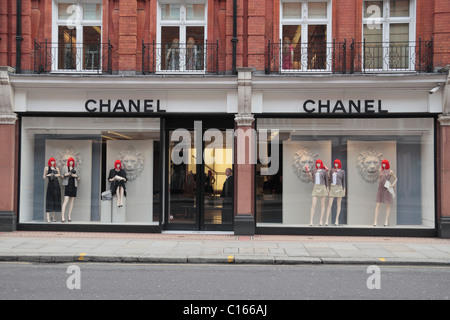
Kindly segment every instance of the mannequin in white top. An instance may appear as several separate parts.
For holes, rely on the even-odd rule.
[[[322,225],[323,218],[325,211],[325,201],[328,194],[328,180],[327,175],[328,167],[324,166],[322,160],[318,159],[316,162],[315,167],[311,172],[306,166],[305,168],[309,174],[311,179],[314,183],[314,187],[312,193],[312,202],[310,214],[310,226],[312,226],[317,203],[317,198],[320,197],[321,199],[321,212],[319,225]]]
[[[342,199],[345,195],[346,188],[345,181],[345,171],[341,169],[342,167],[341,161],[337,158],[334,162],[334,168],[330,170],[330,182],[331,184],[329,196],[329,201],[327,211],[327,215],[325,225],[328,225],[329,218],[331,213],[333,203],[335,198],[337,198],[337,208],[336,213],[335,224],[337,227],[339,216],[340,216]]]

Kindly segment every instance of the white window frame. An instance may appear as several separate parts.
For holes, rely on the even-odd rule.
[[[282,46],[283,36],[283,25],[302,25],[301,38],[307,40],[301,42],[302,59],[304,54],[306,58],[301,60],[308,61],[308,25],[327,25],[327,40],[326,38],[327,46],[327,54],[326,69],[310,69],[301,62],[301,68],[295,71],[289,69],[289,72],[299,72],[304,73],[310,71],[315,73],[320,72],[331,72],[332,68],[332,56],[330,50],[333,50],[328,46],[332,41],[332,0],[282,0],[280,3],[280,43]],[[327,18],[316,19],[308,18],[308,3],[312,2],[327,2]],[[283,19],[283,3],[301,3],[301,19]],[[282,59],[280,55],[280,64],[279,68],[284,72],[288,71],[282,69]]]
[[[413,59],[409,58],[409,68],[405,69],[391,69],[390,66],[389,54],[390,38],[390,26],[393,24],[409,24],[409,43],[415,42],[416,38],[416,0],[410,0],[410,13],[409,17],[390,17],[390,6],[391,0],[378,0],[383,2],[383,15],[379,18],[373,17],[365,18],[365,13],[364,11],[365,7],[363,3],[362,22],[362,37],[361,42],[364,43],[364,25],[369,24],[373,24],[375,18],[375,23],[379,23],[382,27],[383,57],[387,57],[387,61],[382,61],[382,68],[380,69],[370,71],[368,72],[393,71],[415,71],[415,64],[413,63]],[[364,59],[362,59],[362,64],[364,64]],[[369,0],[364,0],[364,2],[371,1]],[[365,50],[363,47],[362,50]],[[360,53],[363,54],[363,51]]]
[[[182,43],[186,43],[186,28],[191,26],[204,27],[204,43],[207,43],[208,7],[208,0],[159,0],[157,3],[157,36],[156,41],[158,48],[153,48],[161,53],[161,49],[159,46],[162,40],[161,29],[166,26],[179,27],[180,32],[179,37],[180,44]],[[156,54],[156,73],[174,73],[178,74],[182,73],[195,74],[202,74],[206,73],[207,58],[206,55],[206,46],[203,55],[204,53],[204,66],[203,70],[193,71],[189,71],[185,70],[185,66],[182,62],[182,56],[180,56],[180,68],[176,70],[161,70],[161,54]],[[177,20],[161,20],[161,4],[180,4],[180,18]],[[186,7],[187,4],[205,4],[204,15],[204,20],[187,20],[186,17],[187,12]]]
[[[51,53],[55,56],[52,60],[52,72],[55,73],[59,72],[68,73],[98,73],[98,70],[85,70],[82,62],[83,58],[82,54],[78,59],[82,60],[76,62],[76,69],[71,70],[63,69],[64,70],[58,68],[59,64],[59,58],[58,54],[54,54],[53,50],[56,50],[52,47],[55,46],[58,51],[59,42],[58,44],[59,30],[59,26],[63,26],[68,24],[68,20],[60,20],[58,17],[58,4],[73,4],[78,6],[79,10],[76,11],[74,19],[75,23],[74,28],[76,28],[77,49],[79,44],[81,52],[84,52],[83,43],[83,26],[101,26],[102,30],[100,43],[103,43],[103,5],[101,0],[53,0],[52,21],[52,45]],[[82,19],[84,12],[84,4],[98,4],[102,5],[101,16],[101,20],[84,20]],[[102,71],[102,60],[100,56],[99,63],[99,70]],[[99,49],[102,53],[102,48]]]

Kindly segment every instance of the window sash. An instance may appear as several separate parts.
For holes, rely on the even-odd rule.
[[[203,63],[203,68],[196,66],[191,68],[187,61],[187,55],[188,51],[187,46],[190,28],[203,28],[203,43],[196,42],[199,47],[206,49],[204,45],[207,41],[207,2],[203,0],[180,0],[176,1],[166,0],[158,1],[158,17],[157,40],[159,53],[156,60],[157,70],[155,71],[166,73],[175,72],[179,73],[184,71],[191,73],[196,71],[202,73],[205,71],[204,62]],[[165,42],[165,36],[163,33],[165,28],[178,28],[179,49],[175,51],[180,55],[175,61],[176,61],[175,65],[169,63],[165,60],[168,60],[165,54],[167,48],[165,48],[171,44]],[[175,5],[175,7],[179,7],[179,18],[177,19],[165,20],[162,11],[170,7],[171,5]],[[195,5],[202,5],[203,12],[202,19],[189,19],[189,15],[188,11],[192,9],[193,18],[199,17],[198,12],[195,16]],[[206,50],[203,50],[199,55],[204,55]],[[205,56],[200,60],[205,62]]]
[[[102,42],[102,13],[103,5],[97,1],[92,1],[88,0],[84,1],[63,1],[54,1],[54,9],[55,7],[52,41],[56,47],[51,49],[54,56],[52,63],[52,71],[55,72],[64,70],[64,72],[96,72],[102,69],[101,64],[101,57],[102,47],[98,48],[99,52],[93,53],[92,48],[93,44],[89,44],[84,49],[85,32],[87,27],[95,27],[100,28],[100,45]],[[63,43],[64,47],[60,48],[61,43],[60,36],[60,30],[68,28],[74,29],[74,42],[70,44]],[[100,20],[94,19],[84,19],[85,13],[85,4],[101,6],[96,8],[96,14],[100,15]],[[61,15],[60,10],[67,10],[72,5],[76,7],[71,8],[71,12],[65,13]],[[71,67],[67,68],[68,64]]]
[[[293,72],[321,71],[328,72],[332,69],[330,49],[328,44],[331,43],[331,15],[331,1],[319,0],[314,1],[300,0],[285,0],[280,3],[281,8],[280,17],[280,31],[281,47],[285,42],[286,37],[289,37],[296,49],[292,49],[295,62],[289,62],[286,57],[280,57],[280,70],[284,71]],[[310,40],[310,31],[312,26],[319,27],[325,27],[325,42],[321,44]],[[317,17],[310,14],[315,12],[314,7],[318,8],[320,13],[320,4],[326,4],[326,17],[322,16]],[[284,13],[293,8],[300,9],[300,15],[293,17]],[[295,36],[285,34],[285,30],[290,29],[289,26],[298,26]],[[301,34],[297,34],[299,29]]]
[[[363,8],[362,42],[366,42],[366,48],[363,49],[365,53],[365,57],[369,56],[371,61],[363,61],[363,63],[369,62],[372,67],[373,71],[384,71],[397,70],[414,71],[414,65],[411,60],[409,47],[411,42],[415,41],[414,11],[416,0],[409,0],[408,7],[409,17],[391,17],[391,5],[398,0],[385,0],[381,1],[377,1],[364,1]],[[380,12],[374,9],[369,10],[371,5],[379,5],[383,4]],[[392,33],[393,29],[401,30],[401,34]],[[399,47],[401,53],[400,58],[398,53]],[[405,49],[401,49],[402,45]]]

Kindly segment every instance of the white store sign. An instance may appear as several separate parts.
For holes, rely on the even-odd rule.
[[[94,115],[103,113],[142,114],[171,112],[172,113],[207,113],[230,112],[236,98],[233,94],[225,90],[207,90],[203,91],[191,90],[158,91],[128,90],[123,91],[119,90],[113,91],[109,90],[95,91],[69,90],[65,91],[47,90],[32,90],[26,91],[16,90],[15,112],[68,112],[85,113]]]
[[[15,112],[70,112],[95,114],[108,113],[139,114],[162,113],[238,113],[238,98],[237,91],[231,90],[96,90],[24,90],[18,89],[15,93]],[[397,113],[442,113],[443,97],[440,91],[434,94],[430,94],[425,90],[367,90],[363,91],[349,90],[317,90],[308,90],[287,91],[279,90],[253,90],[251,99],[252,113],[282,113],[320,115],[367,115]]]
[[[426,90],[402,90],[380,91],[352,92],[344,90],[333,92],[326,91],[322,92],[314,91],[308,92],[296,91],[298,92],[276,90],[278,91],[264,91],[259,94],[260,99],[253,99],[252,109],[254,113],[293,113],[317,115],[343,115],[362,114],[367,115],[397,113],[419,113],[442,112],[442,97],[440,94],[434,95],[430,95]],[[254,92],[254,96],[258,96],[258,92]]]

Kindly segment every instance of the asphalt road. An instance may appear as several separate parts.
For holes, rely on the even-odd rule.
[[[89,300],[141,300],[181,300],[181,304],[191,308],[186,312],[195,312],[195,307],[190,304],[190,300],[252,300],[257,301],[268,300],[338,300],[359,299],[363,300],[394,299],[419,299],[446,300],[450,299],[450,267],[417,267],[386,266],[376,267],[348,265],[225,265],[189,264],[100,264],[90,263],[68,264],[50,264],[8,263],[0,263],[0,300],[26,300],[31,299],[70,300],[74,299]]]

